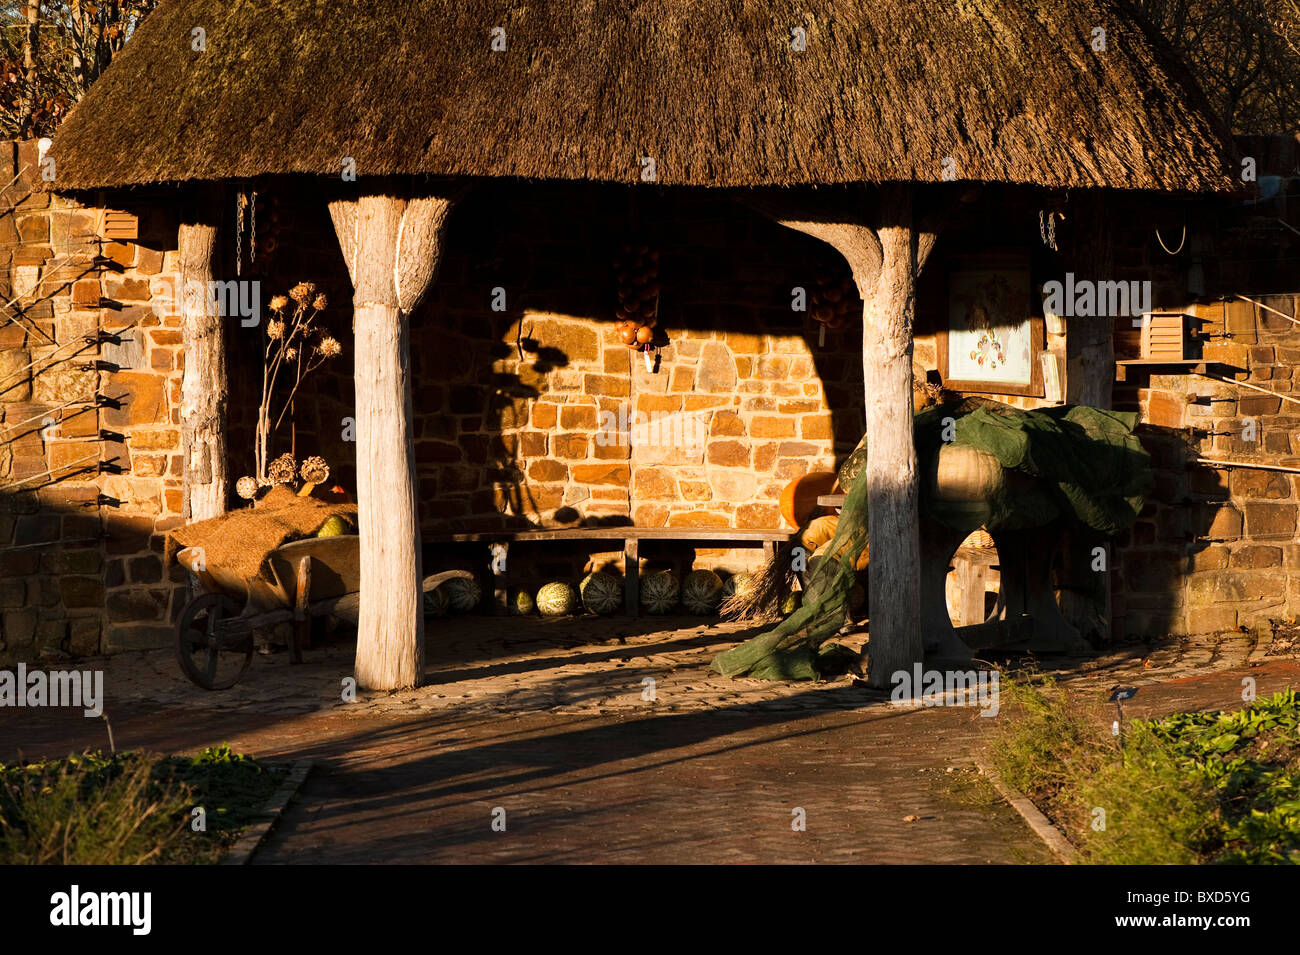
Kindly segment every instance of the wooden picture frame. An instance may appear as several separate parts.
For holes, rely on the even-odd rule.
[[[1030,259],[1027,253],[1008,252],[955,258],[950,265],[947,277],[947,298],[936,336],[939,370],[946,388],[960,392],[1041,397],[1045,394],[1040,356],[1046,346],[1041,302],[1035,302]]]

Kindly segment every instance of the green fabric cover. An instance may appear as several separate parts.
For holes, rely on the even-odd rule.
[[[983,398],[969,398],[924,409],[915,416],[915,437],[922,474],[934,461],[950,424],[952,441],[994,454],[1004,468],[1035,478],[1033,487],[1004,492],[995,499],[969,506],[933,501],[922,493],[920,513],[959,529],[1010,530],[1044,526],[1060,518],[1110,537],[1133,524],[1153,483],[1148,454],[1133,433],[1138,415],[1076,405],[1028,411]],[[821,647],[845,623],[857,559],[867,545],[868,481],[854,481],[841,510],[839,525],[824,557],[810,573],[802,607],[772,629],[714,657],[711,669],[724,675],[779,680],[815,679],[829,675],[829,661],[842,665],[842,647]]]

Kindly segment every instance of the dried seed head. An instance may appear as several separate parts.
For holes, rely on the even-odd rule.
[[[313,301],[313,308],[319,311],[324,310],[327,306],[327,296],[323,293],[317,295]]]
[[[312,299],[316,292],[316,286],[310,282],[301,282],[293,287],[290,291],[289,295],[293,300],[303,306]]]
[[[242,498],[248,500],[252,500],[256,495],[259,485],[257,480],[251,476],[244,476],[239,479],[236,485],[237,494]]]
[[[318,353],[327,358],[335,357],[339,355],[342,349],[341,345],[334,337],[326,335],[317,346]]]
[[[318,485],[323,483],[329,478],[330,470],[324,459],[318,456],[311,456],[304,460],[300,468],[299,472],[303,480]]]
[[[270,308],[275,311],[279,311],[283,309],[288,305],[289,299],[283,295],[277,295],[272,298],[270,302]]]
[[[267,325],[267,333],[269,338],[273,340],[278,340],[284,337],[286,325],[284,321],[278,319],[269,321]]]
[[[292,454],[286,453],[271,462],[268,468],[268,477],[274,484],[290,484],[294,479],[297,468]]]

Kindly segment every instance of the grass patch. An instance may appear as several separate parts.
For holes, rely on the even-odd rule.
[[[224,745],[187,757],[128,752],[110,756],[94,751],[39,763],[0,766],[0,864],[190,864],[216,862],[255,819],[287,774],[287,768],[263,764]],[[206,831],[196,832],[192,827],[194,807],[204,808]]]
[[[1030,797],[1079,848],[1082,862],[1102,864],[1300,864],[1300,700],[1291,689],[1239,710],[1213,713],[1181,713],[1160,719],[1126,721],[1122,749],[1104,714],[1073,705],[1050,679],[1033,685],[1023,679],[1002,681],[1002,705],[1008,708],[991,745],[991,760],[1004,779]]]

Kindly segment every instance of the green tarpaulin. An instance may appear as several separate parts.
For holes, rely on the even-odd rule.
[[[1019,529],[1043,526],[1061,519],[1111,537],[1134,522],[1153,483],[1148,455],[1133,432],[1138,415],[1074,405],[1029,411],[978,397],[926,408],[915,416],[915,436],[921,473],[926,473],[946,439],[993,454],[1003,468],[1035,478],[1032,488],[1003,492],[973,505],[931,500],[922,492],[921,513],[958,529]],[[775,628],[715,657],[711,668],[724,675],[779,680],[815,679],[844,669],[847,651],[842,647],[822,645],[845,624],[849,593],[855,582],[855,563],[867,544],[867,482],[864,477],[849,488],[834,537],[825,555],[809,574],[803,605]]]

